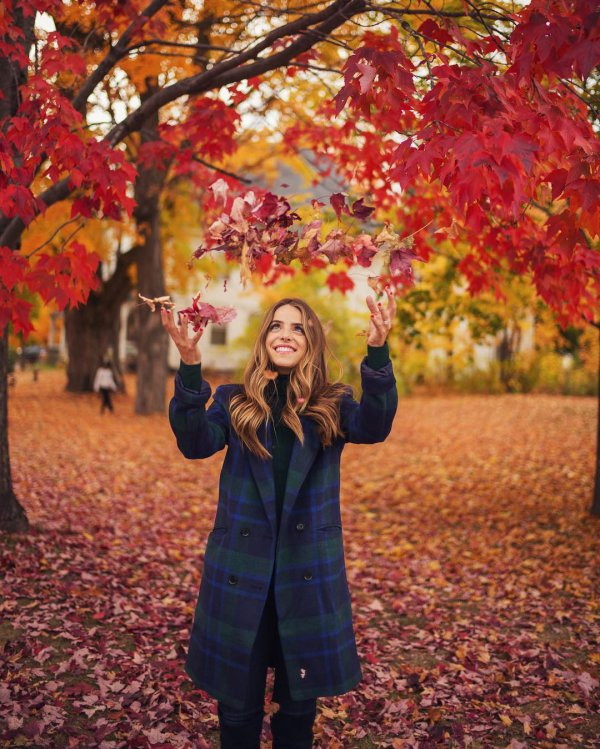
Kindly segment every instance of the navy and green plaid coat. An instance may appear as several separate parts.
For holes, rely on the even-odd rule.
[[[362,395],[357,403],[349,386],[339,405],[343,435],[324,450],[314,423],[309,417],[301,416],[305,445],[295,438],[287,479],[279,536],[276,536],[276,501],[272,461],[260,459],[242,446],[230,423],[228,403],[240,385],[223,385],[216,388],[211,406],[205,409],[212,387],[204,379],[200,392],[187,389],[176,374],[175,394],[170,403],[169,417],[180,451],[189,459],[206,458],[228,446],[219,482],[218,504],[213,528],[207,539],[202,577],[184,670],[197,686],[218,699],[242,709],[247,687],[251,652],[273,573],[279,631],[292,699],[299,700],[347,692],[361,680],[362,674],[357,652],[345,566],[340,509],[340,458],[345,442],[372,443],[384,441],[390,431],[397,406],[397,390],[391,362],[376,370],[368,366],[366,356],[361,363]],[[267,424],[259,432],[260,441],[271,451],[273,425]]]

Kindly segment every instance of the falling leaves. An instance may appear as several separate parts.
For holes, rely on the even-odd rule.
[[[221,325],[225,325],[235,319],[237,312],[233,307],[216,307],[208,303],[199,301],[201,295],[199,292],[193,299],[191,306],[179,311],[179,315],[186,315],[191,323],[194,331],[196,331],[210,322]]]
[[[304,269],[336,263],[342,259],[350,266],[355,264],[369,268],[382,247],[395,284],[411,285],[413,281],[411,262],[418,258],[405,241],[390,230],[387,235],[395,241],[394,247],[384,247],[383,232],[376,239],[365,233],[357,235],[348,227],[339,225],[321,237],[323,221],[317,214],[323,203],[313,199],[312,204],[316,214],[313,220],[297,226],[302,218],[292,209],[288,200],[269,192],[259,193],[251,190],[242,195],[232,196],[224,179],[218,179],[210,187],[215,200],[222,209],[217,219],[208,227],[202,243],[193,254],[193,258],[199,259],[209,252],[224,251],[239,262],[241,282],[245,285],[253,272],[261,273],[265,282],[273,282],[293,260],[299,260]],[[366,221],[376,209],[365,204],[364,198],[357,199],[350,205],[342,192],[330,195],[330,204],[340,221],[343,214],[358,221]],[[344,293],[353,287],[352,282],[343,280],[334,270],[327,279],[330,289],[336,288]]]
[[[494,747],[518,749],[592,749],[597,743],[600,696],[597,531],[587,512],[593,483],[596,401],[592,398],[476,395],[403,398],[391,436],[381,445],[347,445],[342,460],[342,516],[346,564],[363,679],[357,688],[341,696],[318,698],[315,749]],[[96,397],[64,393],[64,374],[44,371],[36,384],[20,375],[9,399],[16,490],[33,524],[30,534],[0,537],[0,567],[3,579],[0,634],[3,673],[0,682],[0,747],[140,749],[217,749],[218,729],[215,700],[194,687],[182,668],[201,577],[204,548],[214,517],[222,453],[206,461],[186,461],[177,450],[165,416],[134,417],[133,379],[128,378],[128,395],[115,396],[116,415],[100,417]],[[270,746],[269,719],[264,720],[263,749]],[[267,713],[274,679],[268,672]],[[60,440],[46,440],[60,423]]]
[[[145,304],[154,312],[157,305],[161,307],[173,307],[176,305],[170,300],[170,296],[163,296],[151,298],[148,298],[138,293],[138,296],[142,301]]]

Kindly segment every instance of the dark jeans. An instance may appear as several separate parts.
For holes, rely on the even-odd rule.
[[[236,726],[256,724],[257,715],[263,715],[267,670],[268,666],[274,662],[275,676],[272,699],[279,704],[279,716],[313,716],[313,721],[316,711],[316,698],[301,701],[293,700],[290,694],[288,680],[277,625],[277,620],[272,579],[267,599],[251,657],[250,682],[245,705],[242,710],[229,706],[222,701],[218,700],[218,710],[220,718],[229,725]]]
[[[101,412],[102,414],[107,407],[112,413],[114,411],[111,398],[112,391],[108,388],[100,388],[100,393],[102,398],[101,407]]]

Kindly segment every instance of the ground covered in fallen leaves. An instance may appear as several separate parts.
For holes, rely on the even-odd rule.
[[[348,446],[344,452],[342,501],[346,556],[358,644],[365,680],[353,691],[338,697],[320,698],[314,745],[320,749],[428,749],[432,747],[582,748],[596,746],[600,732],[599,521],[588,514],[593,485],[597,404],[594,398],[511,395],[401,398],[392,435],[383,445]],[[116,414],[100,416],[96,396],[66,394],[62,372],[42,372],[36,384],[23,372],[10,394],[12,459],[16,490],[33,525],[29,535],[0,536],[1,599],[0,604],[0,747],[207,749],[219,746],[216,702],[192,685],[182,667],[202,569],[202,552],[215,515],[217,479],[224,453],[205,461],[187,461],[178,453],[166,416],[135,417],[132,394],[116,396]],[[270,746],[269,719],[264,720],[264,746]]]

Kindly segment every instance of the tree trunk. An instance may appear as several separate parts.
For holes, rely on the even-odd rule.
[[[139,167],[135,190],[136,207],[134,213],[139,234],[143,237],[143,247],[140,251],[137,263],[138,289],[141,295],[151,298],[165,295],[165,291],[160,215],[160,196],[166,176],[168,167],[160,168],[153,166],[149,168]],[[139,308],[137,343],[137,387],[135,409],[137,414],[164,413],[167,374],[168,336],[162,325],[159,313],[144,306]],[[156,114],[146,122],[141,134],[142,142],[158,140],[158,115]],[[153,84],[148,79],[147,89],[141,101],[154,94]]]
[[[145,305],[139,309],[137,345],[138,349],[137,364],[137,388],[135,410],[137,414],[163,413],[166,405],[165,397],[167,373],[168,337],[158,312],[153,312]],[[158,212],[153,221],[152,231],[138,267],[138,281],[140,293],[149,297],[165,295],[164,275],[162,265],[162,245],[160,235],[160,220]]]
[[[24,532],[28,530],[29,524],[25,510],[19,502],[13,490],[10,462],[8,430],[8,328],[1,332],[0,343],[0,530],[8,532]],[[18,109],[20,101],[19,87],[27,81],[27,68],[8,58],[0,55],[0,121],[14,116]],[[13,8],[13,25],[21,31],[20,43],[27,58],[34,39],[33,32],[36,13],[25,15],[19,6]],[[0,234],[10,221],[0,210]],[[23,155],[15,154],[15,165],[22,163]],[[20,244],[18,240],[10,248],[16,251]],[[6,41],[5,37],[0,37],[0,41]]]
[[[109,348],[113,349],[114,355],[113,366],[118,380],[124,383],[118,357],[121,307],[131,292],[132,286],[128,271],[129,266],[134,262],[141,247],[135,247],[127,253],[118,256],[117,263],[111,278],[104,282],[99,290],[90,292],[86,304],[65,312],[65,333],[68,352],[67,383],[66,389],[71,392],[87,392],[92,390],[95,373],[103,357]]]
[[[598,363],[598,384],[599,388],[598,399],[597,422],[596,456],[596,467],[593,499],[591,509],[591,514],[600,518],[600,354],[599,352]],[[598,325],[598,333],[600,338],[600,322]]]
[[[114,352],[118,352],[120,324],[120,305],[110,307],[104,304],[103,295],[91,292],[86,304],[65,312],[65,330],[67,347],[69,355],[67,369],[67,390],[71,392],[87,392],[92,390],[95,374],[108,349],[112,347]],[[118,373],[118,355],[113,363]]]
[[[8,330],[5,328],[0,339],[0,531],[11,532],[26,532],[29,528],[29,523],[24,509],[18,500],[13,490],[9,451],[8,436],[8,387],[7,383],[8,367]]]

